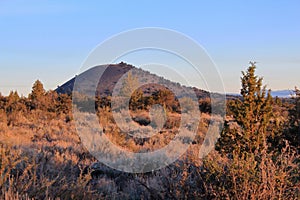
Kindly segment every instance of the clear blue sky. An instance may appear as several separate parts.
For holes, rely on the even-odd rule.
[[[264,76],[264,81],[272,90],[291,89],[296,85],[300,87],[299,77],[300,69],[300,1],[291,1],[287,0],[269,1],[254,0],[250,1],[183,1],[179,3],[175,1],[80,1],[47,0],[0,0],[0,69],[0,92],[5,95],[11,90],[17,90],[26,96],[31,89],[32,83],[37,79],[41,80],[47,89],[55,89],[57,85],[61,84],[75,75],[79,70],[82,63],[92,49],[110,36],[129,29],[145,27],[159,27],[171,29],[181,32],[191,37],[205,48],[217,65],[223,77],[226,92],[239,92],[241,70],[245,70],[250,60],[258,61],[258,74]]]

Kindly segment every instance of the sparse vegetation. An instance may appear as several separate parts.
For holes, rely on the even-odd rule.
[[[273,99],[262,85],[263,80],[255,75],[256,64],[252,62],[247,71],[242,74],[241,98],[231,99],[227,101],[228,109],[225,126],[215,150],[203,159],[198,158],[199,150],[203,142],[211,118],[219,118],[210,114],[210,101],[209,97],[199,98],[199,106],[202,112],[197,133],[195,139],[190,141],[190,127],[184,127],[186,134],[179,141],[190,144],[189,150],[173,164],[159,170],[140,174],[133,174],[117,171],[97,162],[82,144],[74,124],[71,108],[71,95],[58,93],[54,91],[45,91],[40,80],[34,83],[31,94],[27,97],[19,96],[17,92],[12,92],[7,96],[0,95],[0,199],[7,199],[193,199],[299,199],[300,195],[299,159],[300,111],[300,91],[296,88],[294,98],[285,100]],[[151,93],[145,88],[134,91],[130,100],[130,120],[122,116],[127,116],[124,109],[120,108],[117,114],[122,120],[120,125],[128,129],[129,135],[124,133],[116,124],[112,113],[111,102],[111,96],[98,96],[94,99],[86,99],[83,95],[80,99],[77,109],[82,111],[84,117],[88,118],[90,109],[85,109],[87,104],[96,101],[94,104],[105,135],[114,143],[132,152],[150,152],[161,148],[168,144],[176,135],[180,126],[181,117],[192,110],[192,102],[187,97],[181,101],[187,103],[186,110],[181,111],[178,99],[167,87],[161,87]],[[136,83],[136,79],[129,74],[123,87],[123,92]],[[150,116],[154,105],[165,113],[159,112]],[[138,138],[133,135],[140,134],[146,136],[151,133],[156,133],[148,138]],[[155,116],[155,120],[150,119]]]

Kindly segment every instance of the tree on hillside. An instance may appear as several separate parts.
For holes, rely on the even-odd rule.
[[[242,84],[241,94],[242,96],[242,100],[236,100],[232,105],[231,103],[230,109],[236,123],[232,123],[226,122],[225,127],[223,131],[216,147],[217,150],[223,153],[233,153],[234,151],[241,155],[245,153],[252,153],[256,151],[260,151],[267,146],[266,145],[267,128],[269,124],[270,120],[272,116],[272,98],[269,90],[267,94],[266,89],[267,88],[262,86],[262,82],[263,78],[260,78],[255,75],[256,66],[254,62],[250,62],[250,65],[246,72],[242,72],[241,82]]]
[[[11,91],[7,98],[6,107],[6,112],[8,113],[12,113],[12,112],[17,110],[18,103],[20,99],[19,95],[18,95],[17,91]]]
[[[174,93],[167,88],[163,88],[165,89],[160,89],[153,94],[155,102],[161,105],[166,109],[170,111],[177,111],[175,110],[179,107],[178,100],[176,103],[176,99]]]
[[[72,107],[72,97],[70,95],[66,94],[59,94],[57,100],[57,106],[56,111],[57,113],[61,113],[68,114],[70,111],[71,113]]]
[[[31,109],[35,109],[37,108],[41,109],[41,108],[44,103],[44,99],[46,92],[42,83],[40,80],[37,80],[33,85],[31,93],[29,94],[29,98],[31,101]]]
[[[5,105],[5,109],[7,117],[7,125],[14,125],[18,123],[20,119],[20,115],[22,115],[22,113],[26,112],[26,107],[24,103],[24,98],[19,96],[19,94],[15,91],[11,91],[9,95],[7,96]]]
[[[30,95],[30,98],[33,99],[41,99],[45,94],[46,93],[43,85],[41,81],[40,80],[36,80],[34,84],[33,83],[32,91]]]
[[[141,89],[138,89],[134,92],[133,93],[131,97],[129,107],[130,105],[130,109],[135,110],[144,108],[143,95],[143,93]]]
[[[138,87],[139,83],[137,77],[133,76],[131,72],[128,72],[127,76],[124,79],[122,86],[120,90],[120,95],[124,96],[125,97],[129,97],[131,96],[131,92],[135,92],[132,90],[137,87]]]

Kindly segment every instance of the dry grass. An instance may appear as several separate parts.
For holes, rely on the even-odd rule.
[[[75,129],[74,121],[66,120],[70,114],[55,114],[36,110],[25,114],[21,112],[9,117],[0,112],[0,144],[1,149],[0,172],[0,199],[125,199],[295,199],[299,198],[299,157],[291,147],[287,144],[285,149],[277,155],[271,152],[265,154],[264,161],[256,165],[252,157],[247,160],[241,160],[236,157],[230,157],[222,156],[213,150],[203,161],[198,158],[200,149],[209,125],[210,120],[219,121],[218,117],[202,113],[196,136],[188,150],[181,158],[171,165],[162,169],[153,172],[142,174],[130,174],[117,171],[98,163],[96,167],[92,167],[96,160],[90,155],[83,145]],[[109,109],[105,108],[99,118],[100,122],[104,125],[106,134],[112,142],[133,152],[147,152],[159,149],[168,144],[174,138],[178,131],[181,114],[171,112],[167,114],[168,119],[163,129],[148,139],[142,140],[123,134],[116,125]],[[137,130],[133,127],[141,127],[138,122],[149,119],[149,113],[145,111],[135,111],[131,113],[131,117],[138,120],[129,122],[134,131],[144,130],[145,134],[156,130],[145,126]],[[189,127],[184,127],[185,134],[181,141],[185,141],[185,137],[190,139],[190,132]],[[13,119],[13,123],[8,124],[8,118]],[[83,118],[88,116],[90,114],[84,114]]]

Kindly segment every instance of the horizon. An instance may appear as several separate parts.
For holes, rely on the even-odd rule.
[[[183,33],[194,40],[206,50],[221,73],[226,93],[239,93],[241,72],[247,69],[249,61],[257,61],[257,73],[264,78],[263,84],[273,91],[292,89],[299,84],[298,78],[300,61],[298,56],[300,51],[300,21],[300,1],[282,1],[278,2],[266,1],[236,2],[232,1],[222,2],[204,2],[176,3],[168,1],[162,2],[142,2],[134,1],[124,3],[120,1],[104,2],[40,1],[33,0],[25,1],[18,0],[13,2],[3,0],[0,4],[0,17],[2,30],[0,40],[0,64],[2,71],[0,75],[0,94],[7,95],[11,91],[17,91],[21,95],[27,96],[35,80],[40,79],[44,84],[46,90],[54,89],[75,76],[78,72],[83,62],[97,45],[114,35],[127,30],[146,27],[158,27],[170,29]],[[126,60],[127,63],[131,63],[137,67],[135,61]],[[197,87],[198,81],[194,80],[193,84]]]
[[[108,65],[117,65],[121,63],[125,63],[126,65],[130,65],[137,69],[142,69],[143,71],[150,72],[150,73],[155,75],[156,76],[161,76],[166,80],[170,81],[174,83],[179,83],[183,86],[190,87],[195,87],[198,89],[206,91],[212,93],[214,93],[214,91],[205,90],[205,89],[197,87],[197,86],[190,85],[179,82],[176,82],[176,80],[173,80],[165,76],[163,76],[154,72],[155,71],[147,70],[149,67],[145,69],[145,68],[138,67],[130,63],[128,63],[121,61],[120,63],[116,63],[110,64]],[[295,88],[293,89],[277,90],[273,90],[271,89],[270,88],[272,97],[286,98],[290,98],[292,97],[295,90]],[[75,74],[73,77],[67,80],[63,83],[61,85],[57,85],[57,87],[52,89],[53,88],[48,89],[44,87],[46,91],[54,91],[61,87],[65,84],[67,83],[78,76],[80,74]],[[7,94],[3,94],[0,90],[0,95],[8,96],[10,92],[17,92],[20,97],[28,97],[28,96],[31,92],[31,91],[29,93],[25,95],[21,93],[20,94],[18,90],[12,90]],[[218,93],[227,95],[240,96],[240,91],[235,93],[229,93],[225,91],[225,93],[220,92],[216,92]],[[37,80],[41,81],[43,85],[44,85],[42,81],[39,79],[38,79],[34,81],[38,81]],[[89,70],[89,69],[85,71],[81,73],[83,73]],[[30,90],[33,88],[31,87],[30,87]],[[269,90],[267,87],[266,90]],[[34,82],[32,85],[33,86]]]

